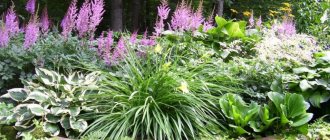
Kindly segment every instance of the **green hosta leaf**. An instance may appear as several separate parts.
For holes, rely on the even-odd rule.
[[[229,124],[229,126],[235,129],[235,131],[239,134],[237,135],[248,134],[250,133],[243,128],[242,127]]]
[[[55,136],[59,135],[60,131],[60,130],[57,124],[49,123],[45,122],[47,123],[44,123],[43,128],[44,131],[51,134],[51,136]]]
[[[320,104],[325,102],[329,101],[330,97],[330,95],[327,93],[322,93],[316,92],[318,93],[310,93],[311,95],[309,98],[310,103],[314,106],[316,107],[320,107]]]
[[[307,90],[312,88],[312,87],[308,82],[307,80],[303,80],[299,83],[299,87],[300,87],[302,91],[307,91]]]
[[[304,99],[302,95],[294,94],[286,94],[285,97],[285,103],[287,112],[287,116],[290,118],[292,118],[306,113],[306,111],[308,108],[308,106]]]
[[[40,91],[36,90],[34,91],[33,91],[29,94],[28,99],[33,99],[41,103],[42,103],[48,100],[49,96],[46,94]]]
[[[33,114],[37,116],[43,116],[47,114],[48,112],[48,110],[43,108],[41,105],[37,104],[30,104],[28,107],[32,113]]]
[[[55,115],[58,115],[69,112],[64,108],[58,107],[52,107],[50,110],[51,113]]]
[[[47,114],[45,118],[46,121],[52,123],[56,123],[60,122],[61,118],[60,116],[56,116],[52,114]]]
[[[301,115],[295,118],[294,119],[293,124],[292,122],[291,126],[296,127],[302,126],[302,125],[306,124],[312,119],[313,115],[312,113],[308,113]]]
[[[243,37],[246,35],[242,32],[244,31],[240,29],[240,24],[236,22],[231,22],[233,23],[230,23],[226,25],[225,26],[226,31],[227,31],[229,36],[232,37]]]
[[[293,71],[295,74],[307,73],[314,74],[317,72],[314,70],[310,70],[309,68],[305,67],[301,67],[299,68],[294,68]]]
[[[14,100],[14,101],[21,102],[25,100],[26,100],[26,99],[28,96],[27,91],[25,89],[21,88],[16,88],[8,90],[8,93],[4,95],[3,96],[3,97],[8,98],[10,98]]]
[[[70,108],[69,109],[69,114],[72,116],[78,116],[80,112],[80,107],[72,107]]]
[[[215,20],[217,24],[217,28],[221,28],[225,26],[228,22],[223,18],[218,16],[217,17],[216,15]]]
[[[82,132],[87,129],[88,125],[86,121],[81,119],[80,119],[77,121],[73,120],[75,119],[70,118],[70,124],[71,128],[80,132]]]
[[[70,129],[71,128],[70,124],[70,120],[68,116],[62,116],[60,123],[63,128],[66,129]]]
[[[279,112],[280,110],[281,112],[281,108],[280,105],[281,105],[284,99],[284,96],[282,94],[275,92],[270,92],[267,94],[270,99],[274,104]]]

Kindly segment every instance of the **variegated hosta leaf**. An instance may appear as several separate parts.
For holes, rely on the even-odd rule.
[[[72,107],[70,108],[69,109],[69,114],[72,116],[78,116],[80,112],[80,107]]]
[[[18,121],[16,122],[14,127],[15,127],[16,130],[21,131],[28,131],[29,132],[33,130],[34,126],[34,125],[31,120],[27,120],[29,121]]]
[[[16,88],[8,90],[8,93],[2,96],[2,98],[10,98],[15,101],[20,102],[25,101],[28,96],[27,90],[22,88]]]
[[[56,123],[60,122],[61,118],[61,116],[56,116],[52,114],[47,114],[45,118],[46,121],[52,123]]]
[[[37,104],[30,104],[28,107],[32,113],[33,114],[37,116],[43,116],[47,114],[48,112],[49,114],[49,110],[42,107],[41,105]]]
[[[51,136],[57,136],[60,132],[60,130],[57,124],[51,123],[46,123],[48,122],[44,123],[43,128],[44,131],[51,134]]]
[[[68,110],[64,109],[66,108],[57,107],[53,107],[50,109],[50,113],[56,115],[56,116],[60,116],[61,114],[68,113]]]
[[[47,93],[37,90],[33,91],[29,94],[28,99],[32,99],[38,101],[40,103],[46,102],[47,101],[49,97]]]
[[[70,124],[71,128],[80,132],[82,132],[87,129],[88,125],[86,121],[82,119],[80,119],[76,121],[75,119],[71,118],[70,119]]]
[[[62,116],[60,123],[63,128],[66,129],[70,129],[71,128],[70,124],[70,120],[68,116]]]

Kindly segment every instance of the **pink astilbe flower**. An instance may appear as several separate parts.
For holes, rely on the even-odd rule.
[[[41,22],[40,20],[41,24],[41,30],[43,33],[47,33],[49,31],[50,25],[50,21],[48,15],[48,11],[46,7],[45,7],[42,13],[41,20],[40,18]]]
[[[254,27],[254,23],[255,24],[253,12],[252,13],[249,19],[249,27],[252,27],[250,28]]]
[[[5,27],[8,32],[9,36],[11,37],[15,35],[20,32],[18,19],[16,14],[14,10],[14,6],[11,6],[7,12],[5,18]]]
[[[155,36],[159,36],[164,30],[165,25],[164,23],[164,19],[165,21],[168,17],[170,10],[170,9],[167,4],[167,1],[163,1],[161,5],[157,7],[158,11],[158,18],[154,28],[155,30],[154,36],[155,34]]]
[[[4,47],[8,46],[9,40],[10,40],[7,29],[3,26],[1,27],[0,28],[0,48],[3,47]]]
[[[262,25],[262,17],[260,15],[259,18],[256,23],[257,28],[258,27],[261,27]]]
[[[191,30],[195,30],[201,25],[202,25],[205,19],[204,19],[203,15],[202,11],[203,13],[203,1],[200,1],[198,8],[196,12],[192,14],[189,28]]]
[[[137,31],[134,31],[130,38],[129,42],[132,44],[135,44],[137,39],[137,34],[138,36]]]
[[[28,49],[29,48],[37,41],[39,34],[39,29],[37,21],[37,18],[32,17],[32,18],[29,22],[25,29],[25,36],[24,45],[23,43],[24,48]]]
[[[151,39],[148,39],[147,35],[147,31],[145,31],[145,32],[142,39],[141,38],[140,44],[143,46],[154,46],[156,44],[155,40]]]
[[[111,48],[113,44],[113,32],[111,31],[109,31],[107,37],[105,41],[105,45],[104,50],[103,59],[104,59],[106,64],[109,65],[111,64],[110,56],[111,54]]]
[[[99,25],[103,18],[104,17],[102,17],[105,11],[104,8],[104,0],[92,0],[91,5],[91,10],[92,14],[91,14],[89,27],[91,31],[91,35],[93,36],[97,26]]]
[[[123,37],[121,37],[118,42],[117,46],[114,51],[111,59],[112,63],[113,64],[119,63],[118,62],[118,60],[123,58],[126,52],[127,51],[125,47],[125,43]]]
[[[65,16],[64,17],[64,18],[61,23],[61,25],[63,32],[62,30],[62,34],[66,39],[67,37],[72,31],[75,26],[75,20],[77,16],[77,0],[73,0],[70,5]]]
[[[203,31],[206,32],[210,29],[214,27],[213,24],[214,20],[213,22],[213,12],[208,19],[207,21],[204,21],[203,26]]]
[[[36,0],[29,0],[26,5],[26,7],[25,7],[27,11],[31,14],[34,14],[35,12],[35,10]]]
[[[293,20],[289,19],[285,19],[282,23],[278,24],[274,24],[272,27],[272,30],[276,31],[278,35],[283,36],[291,36],[295,34],[296,34],[295,22],[294,24]]]
[[[89,2],[89,0],[85,0],[85,1],[79,11],[76,22],[76,28],[79,33],[79,36],[82,37],[88,32],[89,28],[89,17],[91,14],[91,8],[90,8],[91,6]]]
[[[100,36],[97,40],[98,40],[98,56],[102,56],[103,52],[104,45],[105,43],[104,32],[102,32]]]
[[[184,1],[181,1],[183,2],[179,5],[177,7],[172,16],[171,23],[171,28],[174,30],[178,30],[182,31],[188,28],[188,27],[190,23],[191,17],[191,12],[190,8],[186,5]]]

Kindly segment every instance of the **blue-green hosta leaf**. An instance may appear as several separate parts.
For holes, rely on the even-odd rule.
[[[60,116],[56,116],[52,114],[47,114],[45,118],[46,121],[52,123],[56,123],[60,122],[61,118]]]
[[[31,113],[37,116],[42,116],[46,115],[49,111],[49,110],[42,107],[41,105],[37,104],[31,104],[27,107],[30,109]]]
[[[294,118],[293,123],[292,122],[291,126],[296,127],[298,127],[308,123],[313,117],[313,114],[311,113],[306,113],[306,114],[298,116],[299,117]]]
[[[16,88],[8,90],[8,93],[2,96],[4,98],[10,98],[15,101],[20,102],[21,102],[27,99],[28,95],[27,91],[25,90],[27,89],[19,88]]]
[[[303,79],[305,80],[300,81],[299,86],[303,92],[308,90],[309,89],[313,88],[312,87],[307,80]]]
[[[28,99],[32,99],[38,101],[40,103],[42,103],[48,100],[49,96],[46,94],[40,91],[36,90],[34,91],[33,91],[29,94]]]
[[[61,126],[65,129],[70,129],[71,128],[70,124],[70,120],[68,116],[62,116],[61,120],[60,121]]]
[[[71,128],[80,132],[82,132],[87,129],[88,125],[86,121],[81,119],[77,120],[77,121],[74,119],[70,118],[70,124]]]
[[[46,122],[45,124],[44,122],[43,129],[46,133],[50,133],[51,136],[55,136],[59,135],[60,131],[60,130],[57,124],[49,123]]]

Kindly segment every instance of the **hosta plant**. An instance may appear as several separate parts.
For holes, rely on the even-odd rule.
[[[313,106],[318,107],[320,107],[320,103],[321,104],[329,101],[330,97],[330,92],[329,94],[330,88],[329,84],[330,82],[330,52],[321,52],[323,53],[318,53],[315,55],[316,63],[312,64],[312,65],[295,68],[293,69],[293,73],[291,74],[287,74],[284,79],[285,84],[288,85],[288,90],[289,90],[302,94],[308,102],[309,101]]]
[[[84,120],[79,118],[78,116],[81,112],[91,110],[85,105],[86,103],[85,95],[94,92],[98,78],[98,74],[95,72],[86,75],[79,73],[73,73],[67,76],[62,75],[55,72],[44,69],[36,69],[36,74],[37,82],[26,82],[26,88],[17,88],[9,90],[7,94],[3,95],[2,98],[9,98],[17,102],[19,104],[15,107],[13,116],[16,118],[15,128],[20,131],[28,132],[34,130],[34,125],[32,120],[37,120],[43,123],[43,130],[53,136],[60,135],[60,130],[64,130],[66,135],[70,135],[71,132],[83,132],[87,127],[87,122]]]

